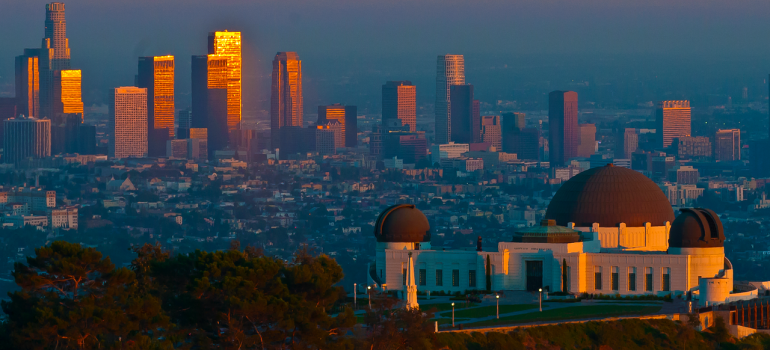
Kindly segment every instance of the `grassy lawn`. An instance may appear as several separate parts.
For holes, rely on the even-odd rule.
[[[465,326],[475,327],[536,322],[564,320],[576,320],[589,318],[606,317],[611,317],[627,315],[638,315],[651,314],[660,310],[661,306],[612,305],[593,305],[589,306],[579,306],[546,310],[542,312],[535,312],[518,315],[503,317],[499,319],[477,322],[468,324]]]
[[[474,318],[492,316],[496,315],[496,305],[491,305],[487,306],[475,308],[470,308],[459,311],[455,310],[455,317]],[[525,304],[519,304],[517,305],[500,305],[500,313],[502,314],[527,310],[533,309],[537,309],[539,305]],[[440,315],[443,317],[451,317],[451,312],[445,312]]]
[[[426,311],[436,309],[436,313],[449,310],[451,311],[452,309],[451,303],[437,303],[435,304],[428,304],[420,305],[420,309]],[[461,309],[465,309],[466,307],[464,302],[460,303],[455,303],[455,308],[456,312]],[[477,303],[470,303],[469,309],[478,305]],[[449,317],[452,317],[450,312]],[[457,313],[456,316],[457,318]]]

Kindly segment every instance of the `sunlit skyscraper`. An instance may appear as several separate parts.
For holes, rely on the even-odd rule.
[[[409,125],[409,132],[416,132],[416,86],[409,81],[389,81],[382,86],[382,125],[388,126],[388,121],[397,119],[401,121],[401,125]]]
[[[571,91],[554,91],[549,94],[549,138],[548,142],[549,150],[549,160],[551,167],[564,165],[569,159],[577,156],[578,140],[578,93]]]
[[[357,144],[357,134],[358,130],[357,125],[357,106],[347,106],[339,104],[334,104],[332,105],[318,107],[318,124],[320,125],[326,123],[324,122],[335,120],[340,123],[344,147],[355,147]]]
[[[147,127],[147,89],[135,87],[119,87],[110,90],[110,97],[109,110],[110,114],[109,123],[109,156],[113,158],[146,157],[148,152]]]
[[[448,54],[438,56],[437,63],[436,92],[435,115],[435,141],[439,144],[444,144],[449,142],[451,138],[451,113],[450,90],[451,85],[465,85],[464,63],[464,59],[463,55],[454,55]]]
[[[53,111],[55,117],[59,114],[81,114],[81,120],[82,122],[83,105],[81,93],[81,83],[82,75],[80,70],[62,70],[54,72]]]
[[[658,147],[664,148],[670,146],[674,138],[686,137],[691,135],[691,115],[690,102],[686,100],[681,100],[677,101],[659,101],[656,112],[656,116],[658,140]]]
[[[208,38],[208,53],[223,56],[228,59],[227,72],[227,122],[228,130],[233,130],[239,127],[242,115],[242,77],[241,32],[215,31],[217,32],[210,32]]]
[[[138,61],[138,73],[136,78],[138,87],[147,89],[148,155],[152,157],[166,156],[166,141],[174,136],[174,118],[175,108],[174,91],[175,61],[174,56],[155,56],[153,57],[140,57]]]
[[[280,147],[279,132],[280,128],[287,126],[292,126],[303,127],[303,109],[302,76],[301,60],[296,52],[278,52],[273,61],[271,93],[271,136],[273,147]]]
[[[39,99],[40,89],[39,62],[40,49],[25,49],[24,54],[15,58],[15,80],[16,96],[18,105],[17,112],[24,115],[29,116],[36,117],[40,115],[40,103]]]
[[[50,57],[51,63],[51,70],[66,70],[70,68],[70,51],[66,34],[65,3],[54,2],[46,5],[45,34],[42,47],[53,49],[52,56]]]

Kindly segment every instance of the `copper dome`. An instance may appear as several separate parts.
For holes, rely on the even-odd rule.
[[[379,242],[430,242],[430,226],[428,220],[424,214],[413,205],[405,204],[400,204],[389,207],[381,213],[375,224],[375,236]]]
[[[665,194],[654,182],[638,171],[610,165],[590,169],[580,173],[563,184],[553,197],[546,212],[545,219],[556,220],[557,224],[565,226],[571,221],[578,227],[590,227],[594,222],[604,227],[616,227],[621,223],[625,223],[629,227],[643,227],[647,221],[653,226],[662,226],[667,222],[673,222],[675,216],[672,208]]]
[[[680,214],[673,223],[670,230],[669,243],[669,247],[676,248],[702,248],[723,247],[725,239],[723,227],[721,222],[717,214],[711,210],[699,208],[684,208],[680,210]]]

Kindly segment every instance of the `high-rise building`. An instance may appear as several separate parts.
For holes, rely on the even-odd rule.
[[[210,32],[208,38],[208,53],[228,58],[227,71],[227,122],[228,132],[236,129],[240,127],[242,112],[242,69],[241,46],[241,32],[215,31],[217,32]]]
[[[192,114],[191,109],[187,108],[189,109],[181,110],[178,112],[177,119],[176,123],[178,128],[188,129],[192,127]]]
[[[701,136],[695,137],[683,136],[685,137],[678,137],[673,139],[672,144],[676,152],[677,158],[682,159],[712,157],[712,146],[709,138]]]
[[[273,144],[273,148],[281,147],[279,130],[283,127],[288,126],[292,126],[303,127],[303,108],[302,75],[301,60],[296,52],[278,52],[273,61],[271,93],[271,139]]]
[[[209,149],[208,153],[213,155],[215,150],[221,150],[227,147],[229,140],[227,121],[227,114],[228,58],[223,56],[215,55],[207,55],[205,56],[192,56],[192,99],[191,120],[192,128],[205,128],[210,136]]]
[[[315,151],[322,155],[329,155],[336,154],[337,144],[337,136],[341,134],[341,129],[339,123],[335,121],[329,122],[325,125],[317,125],[315,132]]]
[[[587,158],[594,154],[596,150],[596,128],[595,124],[589,124],[578,124],[578,143],[577,156]]]
[[[174,56],[167,56],[139,57],[138,64],[137,86],[143,88],[147,88],[147,96],[148,130],[157,129],[165,129],[171,138],[174,136],[174,124],[175,102],[174,98],[175,88],[174,82],[175,78],[175,63]]]
[[[411,132],[416,132],[416,86],[409,81],[389,81],[382,86],[382,122],[385,126],[390,120],[400,120],[403,125],[408,125]]]
[[[471,121],[472,135],[473,143],[478,143],[482,142],[482,119],[480,111],[480,101],[475,98],[472,102],[472,108]]]
[[[17,109],[18,106],[16,98],[0,98],[0,138],[3,135],[3,131],[4,121],[8,119],[17,117],[20,114]],[[2,140],[0,139],[0,144],[2,144]]]
[[[450,108],[451,121],[450,119],[451,128],[450,141],[457,143],[473,143],[477,138],[473,137],[473,130],[479,130],[479,127],[473,128],[473,107],[474,103],[473,92],[474,90],[473,85],[466,84],[464,85],[452,85],[450,88],[450,98],[452,102]]]
[[[318,106],[318,120],[317,124],[322,124],[328,121],[335,120],[340,123],[343,136],[343,147],[356,147],[357,143],[357,106],[346,106],[339,104],[334,104],[327,106]]]
[[[17,113],[25,115],[35,117],[40,115],[40,94],[39,49],[25,49],[24,54],[15,58],[15,79],[16,97],[18,104]]]
[[[501,143],[502,147],[501,151],[508,153],[512,153],[519,154],[520,138],[520,133],[525,127],[525,113],[504,113],[501,117]]]
[[[66,70],[70,70],[70,51],[66,34],[66,30],[65,7],[64,3],[54,2],[46,5],[46,13],[44,37],[41,48],[38,52],[38,64],[40,84],[39,102],[40,106],[39,117],[53,118],[58,113],[64,113],[56,110],[57,104],[61,102],[59,96],[55,96],[55,91],[58,84],[55,80],[56,71]]]
[[[620,159],[631,159],[633,153],[637,151],[639,140],[639,136],[637,130],[634,128],[624,128],[617,132],[616,136],[615,151],[615,158]]]
[[[538,128],[525,128],[520,130],[519,139],[519,151],[516,153],[519,159],[532,160],[538,161],[541,159],[540,154],[540,132]]]
[[[569,159],[576,157],[578,144],[578,93],[571,91],[554,91],[549,94],[549,160],[551,167],[565,165]]]
[[[147,89],[135,87],[119,87],[110,90],[110,100],[109,109],[110,113],[109,124],[109,156],[113,158],[146,157],[148,153],[147,110]]]
[[[735,161],[741,159],[741,142],[740,129],[721,129],[716,132],[714,146],[714,150],[713,154],[716,161]]]
[[[42,158],[51,156],[51,120],[20,116],[3,121],[3,161],[6,163],[17,163],[28,158]]]
[[[481,119],[481,142],[487,142],[492,144],[498,152],[502,151],[501,125],[500,120],[500,116],[482,116]]]
[[[691,136],[691,113],[690,102],[686,100],[679,100],[677,101],[660,101],[657,106],[656,115],[658,147],[664,148],[670,146],[674,138]]]
[[[451,112],[450,85],[465,85],[464,59],[463,55],[438,55],[437,64],[436,91],[435,114],[435,142],[438,144],[445,144],[449,142],[451,137]]]
[[[82,123],[83,105],[81,94],[81,70],[58,70],[54,71],[53,82],[53,90],[52,113],[49,117],[53,119],[57,118],[60,114],[80,114]]]

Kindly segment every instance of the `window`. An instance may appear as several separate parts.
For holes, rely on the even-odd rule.
[[[469,287],[476,287],[476,270],[469,270]]]
[[[405,285],[406,285],[406,275],[407,273],[405,268],[402,268],[402,284]]]
[[[436,286],[443,286],[443,270],[441,269],[437,269],[436,272]]]
[[[628,290],[631,291],[636,291],[636,268],[634,267],[629,267],[628,270]]]
[[[426,285],[426,269],[420,269],[419,272],[419,285],[424,286]]]
[[[459,287],[459,269],[456,269],[452,270],[452,286],[455,287]]]
[[[653,290],[653,272],[652,267],[646,267],[645,270],[645,291],[652,292]]]
[[[595,272],[595,290],[601,290],[602,288],[602,268],[599,266],[595,266],[594,270]]]
[[[611,286],[613,291],[618,291],[619,289],[619,269],[617,266],[613,266],[612,268],[611,266]]]
[[[670,291],[670,268],[665,267],[661,269],[662,275],[662,285],[661,290],[664,291]]]

